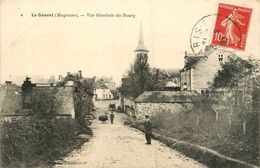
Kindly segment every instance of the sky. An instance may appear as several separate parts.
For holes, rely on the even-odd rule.
[[[39,74],[48,77],[52,75],[66,75],[67,72],[76,72],[81,69],[84,77],[100,76],[112,76],[117,83],[125,73],[135,58],[134,49],[137,47],[139,34],[140,22],[142,22],[144,41],[145,45],[149,51],[149,63],[151,67],[166,68],[182,68],[184,64],[184,51],[191,52],[190,43],[190,35],[193,27],[197,21],[206,15],[216,13],[218,4],[220,2],[253,8],[245,51],[239,53],[246,56],[253,55],[259,59],[260,47],[260,2],[256,0],[235,0],[169,0],[133,0],[129,1],[123,0],[43,0],[0,0],[1,4],[0,16],[1,48],[1,60],[0,64],[1,84],[6,80],[15,80],[17,76],[31,76]],[[37,15],[39,13],[73,13],[84,14],[84,17],[74,18],[32,17],[32,13]],[[99,13],[104,14],[134,14],[135,18],[125,17],[114,17],[110,18],[106,17],[86,17],[88,13],[95,14]]]

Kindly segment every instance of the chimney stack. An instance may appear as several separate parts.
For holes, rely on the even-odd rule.
[[[82,71],[80,70],[78,71],[79,79],[82,79]]]

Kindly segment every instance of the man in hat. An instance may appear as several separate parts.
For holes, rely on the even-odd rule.
[[[113,110],[110,115],[111,124],[113,124],[114,117]]]
[[[145,124],[144,122],[145,130],[145,136],[147,143],[145,144],[151,144],[151,140],[152,132],[151,128],[152,126],[150,119],[150,116],[147,114],[146,113],[145,120]]]

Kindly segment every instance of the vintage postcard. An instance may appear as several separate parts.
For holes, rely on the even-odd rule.
[[[0,167],[7,168],[176,168],[254,168],[260,167],[260,146],[259,142],[260,116],[260,0],[254,0],[132,0],[0,0],[0,138],[1,156]]]

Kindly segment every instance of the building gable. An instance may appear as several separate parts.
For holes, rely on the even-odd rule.
[[[192,56],[187,57],[187,52],[185,58],[188,62],[188,60],[194,60],[186,64],[184,68],[181,71],[181,90],[195,90],[199,92],[208,88],[214,77],[221,68],[221,64],[222,64],[230,59],[229,58],[232,54],[232,53],[225,50],[213,48],[209,49],[204,55],[199,56],[195,59],[196,56],[192,55]]]

